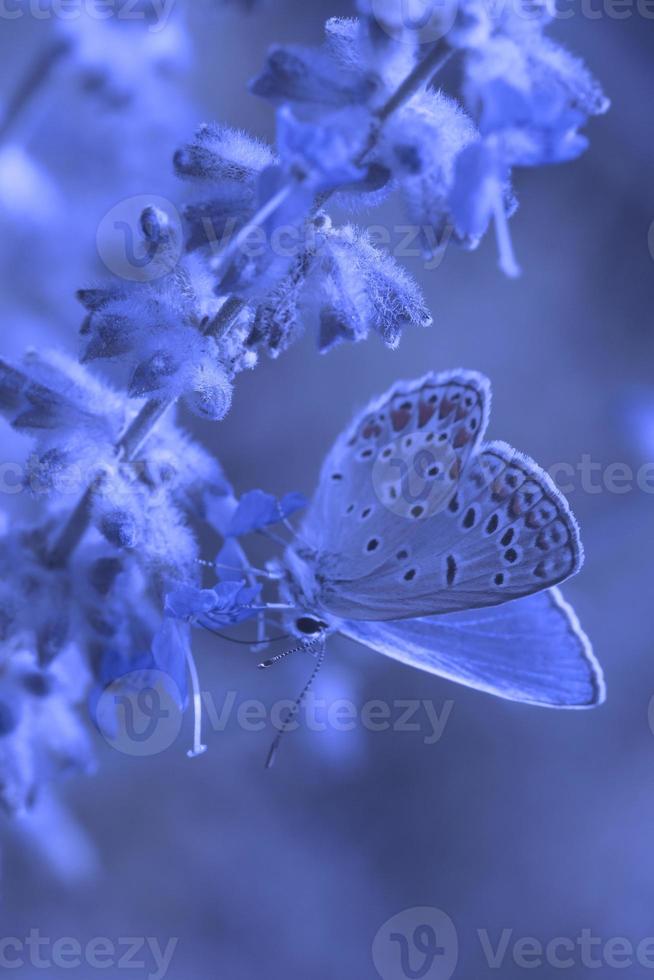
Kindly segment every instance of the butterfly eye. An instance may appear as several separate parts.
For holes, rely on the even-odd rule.
[[[325,622],[307,616],[298,618],[295,623],[297,630],[304,635],[314,635],[321,632],[327,628],[327,624]]]

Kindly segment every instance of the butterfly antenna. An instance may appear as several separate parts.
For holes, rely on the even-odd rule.
[[[198,623],[202,628],[213,635],[233,644],[251,647],[255,647],[264,642],[268,644],[292,638],[292,634],[287,633],[276,636],[267,636],[263,638],[258,637],[253,639],[243,639],[232,637],[203,623]]]
[[[316,641],[305,642],[293,648],[289,649],[258,664],[259,669],[265,669],[287,658],[287,657],[299,652],[309,651]]]
[[[316,664],[308,680],[300,694],[293,705],[288,711],[276,736],[272,744],[266,761],[265,768],[270,769],[274,764],[283,735],[287,732],[290,725],[301,706],[323,664],[326,650],[326,645],[323,639],[321,643]]]

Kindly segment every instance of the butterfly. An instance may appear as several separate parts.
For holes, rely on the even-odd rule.
[[[490,382],[478,372],[459,370],[446,373],[430,373],[415,381],[399,382],[359,413],[335,443],[322,468],[318,489],[283,560],[282,598],[294,609],[288,624],[294,634],[313,644],[336,632],[408,665],[510,700],[553,707],[579,708],[599,705],[606,695],[602,672],[576,616],[556,586],[579,571],[584,559],[578,526],[568,504],[547,474],[530,458],[501,441],[484,442],[491,402]]]

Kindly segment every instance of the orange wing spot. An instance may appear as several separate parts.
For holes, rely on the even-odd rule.
[[[452,480],[458,480],[462,469],[460,460],[457,458],[453,463],[449,470],[449,474]]]
[[[440,405],[439,414],[439,418],[443,419],[451,412],[454,407],[454,403],[446,396],[444,396],[441,401]]]
[[[457,430],[452,443],[454,449],[459,449],[466,445],[471,439],[471,435],[465,427],[462,427]]]
[[[381,427],[377,423],[373,422],[369,422],[365,427],[362,432],[362,436],[367,439],[380,436],[382,431]]]
[[[428,423],[435,413],[435,405],[420,400],[419,405],[419,410],[418,427],[422,428]]]
[[[407,426],[411,418],[411,410],[401,408],[391,410],[391,420],[394,431],[400,431]]]

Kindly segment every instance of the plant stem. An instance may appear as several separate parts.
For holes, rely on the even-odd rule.
[[[362,162],[376,144],[385,122],[449,61],[452,52],[442,53],[438,45],[423,60],[419,62],[376,114],[378,124],[370,135],[368,142],[357,158],[357,163]],[[53,567],[62,567],[79,544],[90,524],[94,496],[102,481],[101,475],[87,489],[78,503],[48,555],[48,564]],[[116,447],[116,456],[125,462],[132,462],[156,425],[177,399],[151,399],[146,403],[121,437]],[[216,268],[225,269],[250,231],[264,223],[286,200],[292,188],[290,184],[276,193],[255,215],[247,225],[217,258]],[[232,296],[223,305],[217,316],[205,329],[205,335],[218,337],[229,328],[246,304],[236,296]],[[323,205],[333,192],[321,196],[319,204]]]
[[[86,490],[69,517],[62,531],[49,552],[46,560],[49,567],[62,567],[80,543],[90,524],[94,497],[104,478],[100,474]],[[168,409],[174,405],[176,399],[150,399],[143,406],[124,432],[115,447],[116,456],[123,462],[132,462],[152,431]],[[218,314],[205,330],[205,335],[217,337],[229,328],[243,308],[244,302],[236,297],[230,297],[223,305]]]
[[[60,40],[45,48],[22,80],[9,100],[3,116],[0,120],[0,142],[6,138],[22,113],[26,110],[35,96],[48,81],[56,65],[71,49],[70,41]]]
[[[421,87],[442,70],[452,57],[454,52],[450,50],[443,52],[440,46],[436,45],[432,51],[414,67],[412,71],[377,113],[378,118],[381,124],[387,121],[392,115],[415,95]]]

